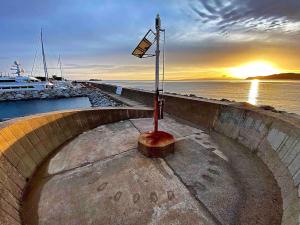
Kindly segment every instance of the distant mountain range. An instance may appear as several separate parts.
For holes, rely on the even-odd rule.
[[[249,77],[245,79],[249,80],[257,79],[262,80],[300,80],[300,73],[280,73],[282,74],[276,74],[267,76],[263,76]]]

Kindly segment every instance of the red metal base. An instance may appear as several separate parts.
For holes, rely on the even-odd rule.
[[[164,157],[171,153],[174,153],[174,147],[175,141],[174,137],[170,134],[163,131],[159,131],[155,132],[150,132],[143,133],[139,136],[138,143],[138,150],[143,154],[148,157],[156,158],[160,157]]]

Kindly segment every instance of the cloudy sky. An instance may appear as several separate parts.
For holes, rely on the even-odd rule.
[[[47,61],[50,74],[58,73],[57,64],[59,53],[62,58],[64,73],[68,78],[75,79],[101,78],[106,80],[121,79],[153,79],[154,69],[154,59],[139,59],[131,56],[131,52],[139,41],[149,28],[154,28],[154,19],[157,13],[160,13],[167,37],[166,54],[166,79],[182,79],[227,78],[232,76],[232,69],[254,62],[265,62],[282,72],[300,72],[300,0],[163,0],[144,0],[42,0],[12,0],[0,2],[0,72],[8,72],[13,60],[19,60],[27,72],[31,72],[35,54],[37,53],[34,74],[40,75],[42,71],[39,35],[41,27],[43,28]]]

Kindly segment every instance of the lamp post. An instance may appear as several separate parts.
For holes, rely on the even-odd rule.
[[[158,14],[155,20],[155,29],[156,27],[155,38],[156,44],[155,57],[155,83],[154,106],[154,129],[155,130],[143,133],[139,136],[138,143],[138,150],[143,154],[148,157],[164,157],[171,153],[174,153],[174,149],[175,141],[174,137],[170,134],[166,132],[158,130],[158,121],[160,108],[159,99],[159,76],[160,54],[160,40],[161,24],[161,20]],[[152,43],[148,41],[147,36],[148,32],[135,50],[134,49],[133,55],[137,56],[142,58],[150,47]],[[142,46],[148,46],[143,48]]]
[[[161,21],[159,16],[158,14],[155,21],[156,33],[156,46],[155,57],[156,57],[155,64],[155,90],[154,109],[154,132],[157,132],[158,130],[158,124],[159,106],[159,68],[160,50],[160,35]]]

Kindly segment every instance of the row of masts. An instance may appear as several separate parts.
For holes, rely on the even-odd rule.
[[[41,40],[42,54],[43,64],[45,79],[47,81],[49,80],[49,76],[48,71],[46,59],[44,47],[43,36],[42,28],[41,30],[40,39]],[[61,56],[59,55],[58,59],[58,63],[60,71],[61,79],[63,80],[62,64],[61,60]],[[35,63],[35,60],[34,61]]]
[[[48,81],[48,79],[49,79],[47,66],[45,54],[44,50],[43,37],[42,28],[41,30],[41,39],[42,53],[43,63],[45,78],[46,81]]]
[[[48,71],[46,58],[45,53],[43,38],[43,32],[41,28],[41,30],[40,37],[42,54],[43,66],[44,74],[46,82],[47,81],[49,80],[49,76]],[[21,72],[22,73],[25,71],[20,67],[20,63],[17,61],[16,60],[10,69],[15,71],[14,74],[18,76],[21,76]],[[59,54],[58,61],[58,67],[59,65],[61,79],[63,80],[63,73],[61,57]],[[36,61],[37,53],[36,51],[34,58],[34,60],[30,76],[34,75],[33,74],[34,69]],[[6,72],[0,72],[0,76],[9,76],[9,72],[5,73]]]

